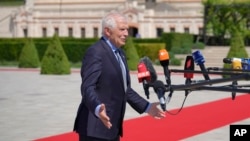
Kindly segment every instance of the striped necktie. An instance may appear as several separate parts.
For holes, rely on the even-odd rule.
[[[127,77],[126,73],[126,69],[124,64],[120,55],[120,51],[117,49],[115,52],[115,53],[117,57],[117,59],[121,69],[123,78],[124,87],[125,93],[127,89],[127,79],[126,75]]]

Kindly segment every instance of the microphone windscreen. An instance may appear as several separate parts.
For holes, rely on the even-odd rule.
[[[242,65],[241,61],[233,61],[232,63],[233,69],[240,69],[241,70],[242,69]]]
[[[188,55],[187,57],[186,55],[186,62],[185,60],[184,70],[189,70],[193,71],[195,66],[194,64],[194,60],[192,56]],[[184,77],[187,78],[193,78],[193,73],[184,73]]]
[[[163,82],[159,80],[156,80],[153,84],[153,89],[154,87],[155,91],[160,88],[164,89],[165,91],[165,86]]]
[[[151,79],[151,83],[155,82],[157,79],[157,75],[155,70],[150,59],[146,56],[142,58],[141,57],[140,62],[142,62],[146,65],[147,69],[150,73]]]
[[[159,50],[158,54],[158,58],[160,61],[169,60],[169,55],[166,49],[163,49]]]
[[[204,64],[205,60],[205,59],[202,54],[198,49],[197,51],[193,52],[192,55],[194,59],[194,62],[198,65]]]
[[[223,63],[230,64],[232,63],[232,60],[229,58],[224,58],[223,61]]]

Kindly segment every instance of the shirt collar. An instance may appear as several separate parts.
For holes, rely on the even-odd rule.
[[[113,45],[110,41],[111,40],[108,40],[104,35],[103,37],[104,39],[109,46],[112,50],[114,53],[118,48]]]

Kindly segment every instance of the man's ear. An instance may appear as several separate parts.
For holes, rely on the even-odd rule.
[[[109,37],[110,36],[112,31],[108,28],[107,27],[105,28],[104,29],[105,34]]]

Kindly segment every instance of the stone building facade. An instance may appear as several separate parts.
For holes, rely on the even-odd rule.
[[[132,36],[138,36],[142,38],[152,38],[159,37],[162,32],[177,32],[184,33],[184,32],[197,35],[202,34],[203,26],[203,6],[201,0],[26,0],[25,5],[21,7],[15,12],[11,14],[10,22],[8,25],[10,30],[9,31],[12,37],[49,37],[54,35],[54,33],[58,33],[62,37],[89,38],[101,36],[101,19],[108,11],[116,10],[125,14],[129,20],[129,34]]]

